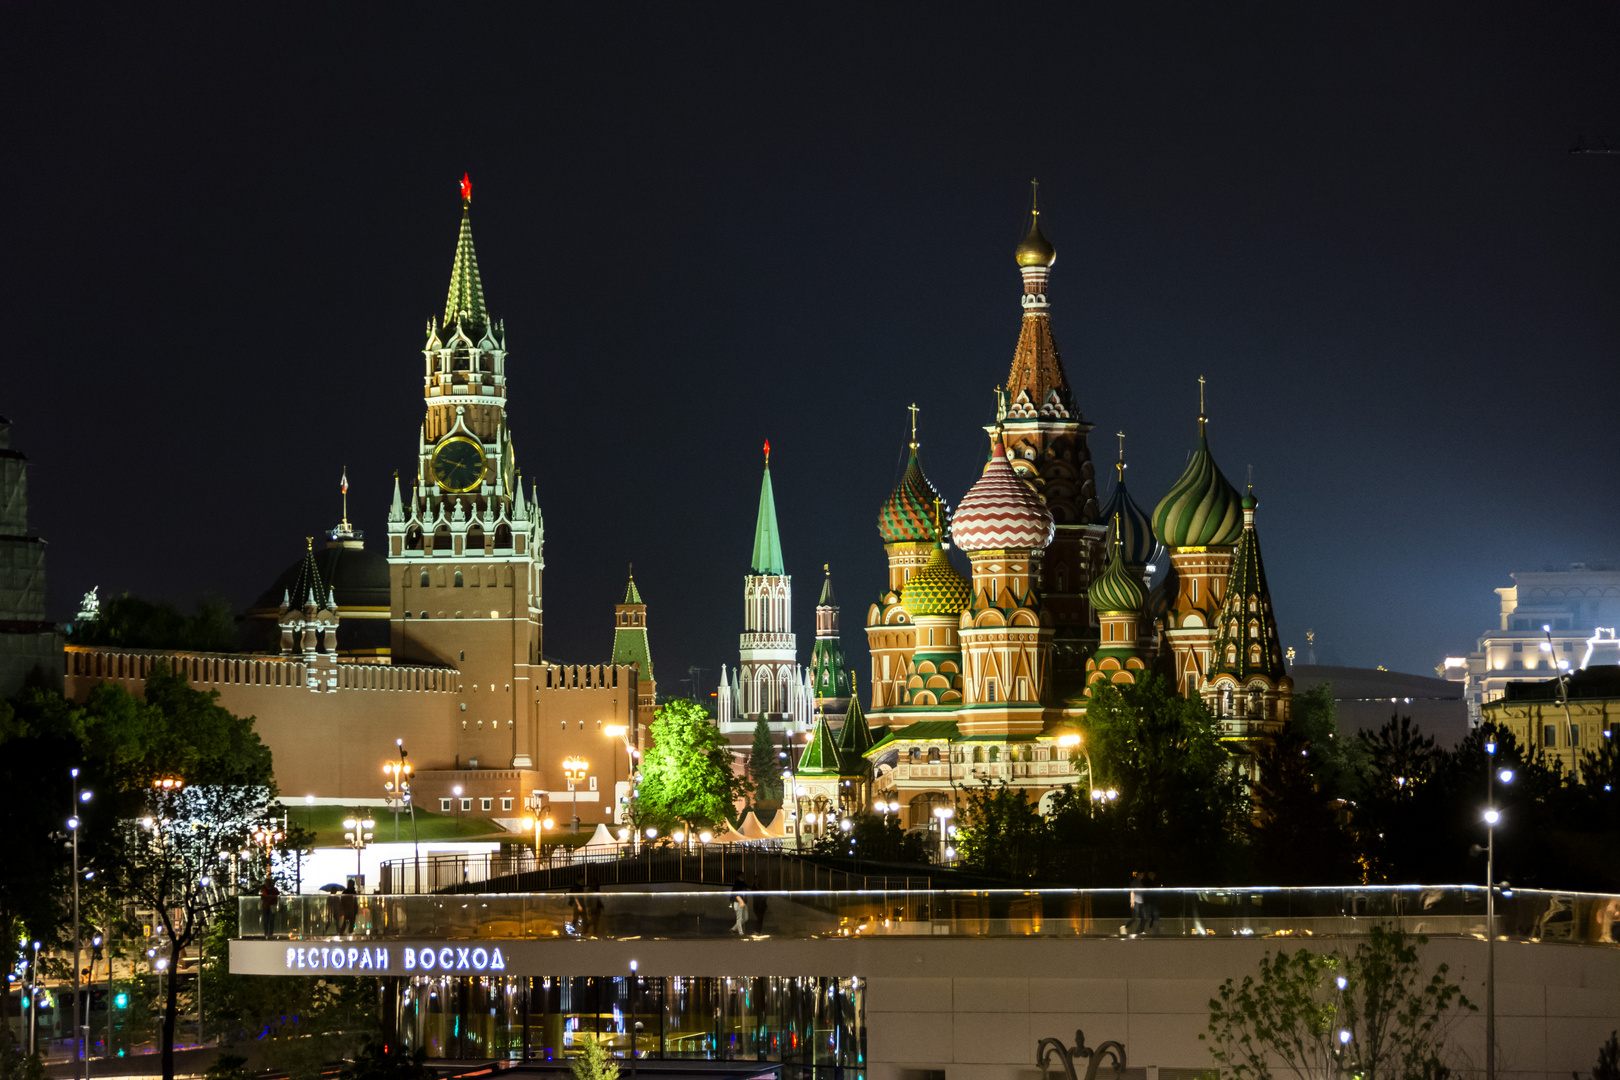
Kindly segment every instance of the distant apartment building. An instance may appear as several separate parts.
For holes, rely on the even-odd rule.
[[[1464,656],[1448,656],[1436,669],[1442,678],[1463,683],[1470,726],[1481,723],[1483,705],[1503,698],[1508,684],[1545,681],[1561,667],[1574,672],[1590,665],[1620,663],[1620,644],[1615,635],[1620,623],[1620,569],[1574,562],[1567,569],[1514,573],[1514,585],[1496,589],[1501,605],[1498,627],[1478,639],[1475,650]]]

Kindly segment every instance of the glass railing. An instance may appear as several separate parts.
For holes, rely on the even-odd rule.
[[[1133,934],[1168,937],[1307,937],[1363,934],[1376,923],[1434,936],[1485,936],[1486,896],[1479,885],[1319,888],[1169,889],[1138,890],[1144,909],[1133,909],[1131,890],[831,891],[745,892],[744,935],[803,939],[887,936],[1018,937],[1109,937]],[[292,939],[534,939],[538,938],[665,939],[723,938],[737,933],[737,910],[729,892],[604,892],[477,895],[325,895],[284,897],[267,913],[258,897],[239,896],[241,936]],[[1497,895],[1495,935],[1516,940],[1612,945],[1620,943],[1620,895],[1516,889]]]

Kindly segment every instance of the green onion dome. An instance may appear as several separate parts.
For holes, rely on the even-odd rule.
[[[1092,583],[1088,591],[1088,599],[1093,609],[1098,612],[1141,612],[1146,595],[1141,578],[1126,565],[1121,551],[1117,546],[1113,557],[1103,574]]]
[[[1219,470],[1210,452],[1206,436],[1201,429],[1199,445],[1181,477],[1158,505],[1153,516],[1153,529],[1160,542],[1171,548],[1233,545],[1243,532],[1240,496]]]
[[[965,608],[971,595],[971,585],[952,565],[941,547],[936,545],[929,562],[905,584],[902,595],[902,606],[913,620],[920,616],[955,616]]]
[[[936,540],[934,520],[936,500],[940,500],[945,528],[949,527],[951,512],[922,471],[918,458],[916,445],[913,443],[907,468],[899,483],[881,507],[878,525],[881,538],[885,544],[902,543],[926,543]]]

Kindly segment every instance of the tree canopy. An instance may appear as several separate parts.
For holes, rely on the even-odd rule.
[[[654,745],[644,753],[638,801],[638,824],[651,824],[666,833],[682,825],[691,828],[712,828],[730,820],[736,801],[753,789],[749,780],[734,770],[730,746],[701,706],[683,698],[658,707],[650,731]]]

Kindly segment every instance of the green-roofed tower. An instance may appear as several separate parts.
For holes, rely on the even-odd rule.
[[[824,564],[824,584],[815,610],[816,632],[810,665],[816,708],[831,719],[841,721],[850,704],[850,677],[840,636],[839,607],[830,578],[830,565]]]
[[[766,462],[761,487],[752,558],[752,570],[756,574],[781,575],[785,572],[769,464],[769,441],[765,445]]]
[[[645,732],[652,722],[656,701],[656,686],[647,628],[647,609],[634,578],[631,566],[623,601],[615,606],[615,626],[611,662],[615,665],[632,665],[638,669],[637,731],[632,741],[639,746],[645,742]]]

